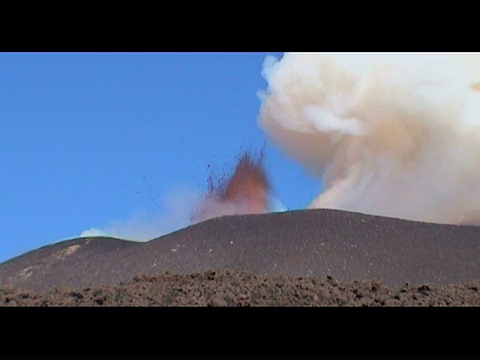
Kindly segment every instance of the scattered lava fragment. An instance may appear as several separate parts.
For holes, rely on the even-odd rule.
[[[212,175],[208,178],[208,192],[192,216],[192,221],[196,222],[223,215],[246,214],[255,214],[267,212],[268,206],[268,194],[270,190],[270,185],[263,164],[263,152],[256,158],[244,151],[238,159],[233,174],[227,177],[222,177],[216,181]]]

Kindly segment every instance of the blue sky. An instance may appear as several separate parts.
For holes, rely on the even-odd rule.
[[[262,63],[267,53],[178,53],[0,53],[0,216],[1,221],[0,261],[66,238],[78,236],[82,231],[92,227],[103,228],[111,222],[129,219],[133,213],[163,211],[164,198],[175,189],[185,186],[202,191],[206,189],[209,163],[218,174],[233,168],[235,158],[242,149],[260,150],[266,138],[256,123],[260,105],[256,92],[267,87],[261,75]],[[289,209],[304,208],[318,192],[320,185],[317,180],[311,178],[294,162],[286,158],[267,139],[266,166],[277,195]]]

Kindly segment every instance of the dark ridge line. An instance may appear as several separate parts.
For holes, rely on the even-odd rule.
[[[93,236],[69,238],[60,240],[28,251],[22,254],[15,256],[0,263],[0,266],[6,263],[34,252],[40,250],[70,242],[78,242],[84,240],[92,240],[96,241],[107,240],[111,240],[130,244],[136,246],[140,246],[192,229],[196,227],[208,225],[210,223],[227,220],[238,219],[275,216],[283,216],[291,214],[314,213],[312,212],[323,213],[336,213],[349,216],[360,216],[378,220],[387,219],[393,221],[421,224],[421,225],[460,228],[476,228],[480,227],[476,225],[456,224],[448,224],[427,222],[394,217],[377,215],[365,213],[326,208],[319,209],[294,209],[281,212],[274,212],[258,214],[222,215],[198,222],[151,239],[146,241],[140,241],[129,239],[110,236]]]

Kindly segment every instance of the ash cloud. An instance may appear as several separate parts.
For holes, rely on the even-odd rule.
[[[113,221],[101,228],[91,228],[81,232],[80,237],[106,236],[137,241],[148,241],[196,223],[220,216],[274,212],[279,212],[287,210],[271,189],[268,180],[263,164],[263,152],[257,157],[248,153],[241,153],[238,158],[235,167],[232,172],[217,176],[212,172],[208,180],[208,191],[202,192],[196,188],[189,186],[178,186],[168,192],[163,201],[163,208],[158,211],[138,211],[128,218]]]
[[[191,218],[192,208],[200,202],[202,194],[199,190],[191,186],[186,185],[182,186],[179,185],[169,191],[164,198],[162,208],[157,211],[138,210],[128,218],[115,220],[106,225],[101,228],[91,228],[84,231],[80,234],[80,237],[107,236],[136,241],[148,241],[158,237],[186,227],[191,224]]]
[[[309,208],[331,208],[428,222],[462,224],[480,224],[480,54],[455,54],[307,53],[287,53],[279,60],[269,57],[265,60],[262,73],[268,84],[268,89],[260,94],[262,102],[258,123],[270,139],[292,159],[298,162],[311,174],[321,179],[324,189],[310,204]]]

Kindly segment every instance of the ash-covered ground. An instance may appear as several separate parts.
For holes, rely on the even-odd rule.
[[[246,307],[251,306],[466,306],[480,306],[480,282],[442,287],[425,285],[417,286],[406,285],[396,288],[388,287],[375,281],[339,282],[332,278],[269,277],[237,272],[212,270],[206,272],[190,274],[166,274],[159,276],[145,276],[137,277],[130,282],[114,286],[110,285],[94,288],[74,289],[62,288],[42,294],[15,290],[0,290],[0,306],[7,306],[222,306]]]

